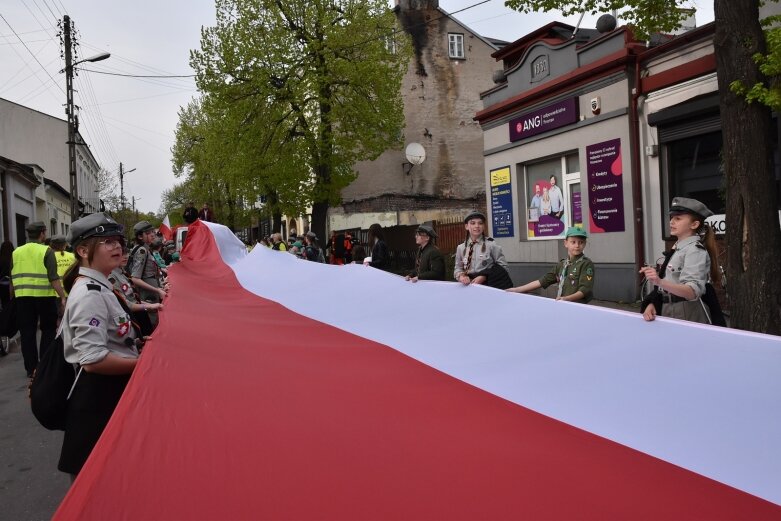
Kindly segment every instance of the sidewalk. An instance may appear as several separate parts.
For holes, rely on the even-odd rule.
[[[59,431],[48,431],[37,422],[31,413],[27,390],[27,381],[18,342],[10,342],[10,354],[0,359],[0,503],[2,510],[1,519],[23,521],[43,521],[51,518],[70,485],[69,477],[57,469],[63,433]]]
[[[631,303],[625,302],[616,302],[601,300],[592,300],[589,304],[613,309],[617,309],[632,312],[640,313],[640,301]]]

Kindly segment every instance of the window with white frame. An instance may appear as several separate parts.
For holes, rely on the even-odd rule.
[[[450,58],[465,59],[464,44],[464,35],[459,33],[448,33],[449,56]]]

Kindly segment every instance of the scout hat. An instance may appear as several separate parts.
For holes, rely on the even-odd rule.
[[[66,244],[67,240],[65,236],[61,235],[56,235],[51,238],[51,241],[50,241],[52,245],[61,244]]]
[[[436,232],[434,231],[433,226],[429,223],[424,223],[419,225],[416,231],[417,232],[422,232],[428,235],[429,237],[433,238],[437,238],[438,236]]]
[[[465,225],[467,223],[472,219],[476,218],[480,218],[485,222],[487,221],[485,214],[478,210],[473,210],[465,217],[464,221]]]
[[[577,237],[588,238],[588,235],[586,231],[579,227],[571,227],[567,229],[565,234],[565,238],[573,237]]]
[[[46,226],[44,222],[40,221],[35,221],[37,222],[33,222],[26,226],[26,231],[31,234],[39,233],[46,230]]]
[[[133,230],[135,236],[139,236],[138,235],[154,228],[148,221],[144,220],[145,221],[141,221],[134,225]]]
[[[687,213],[692,214],[698,217],[706,218],[715,214],[705,205],[696,199],[681,197],[675,197],[672,201],[669,212],[671,215],[676,214]]]
[[[93,237],[123,236],[124,228],[110,217],[102,213],[94,213],[80,219],[71,224],[70,232],[68,242],[75,248],[79,243],[88,238]]]

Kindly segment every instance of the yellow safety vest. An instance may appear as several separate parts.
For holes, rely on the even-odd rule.
[[[13,250],[12,283],[16,297],[50,297],[57,295],[49,280],[44,263],[44,258],[50,247],[39,243],[28,243]]]
[[[62,277],[65,273],[75,262],[75,256],[72,252],[64,251],[55,251],[55,256],[57,263],[57,271],[59,276]]]

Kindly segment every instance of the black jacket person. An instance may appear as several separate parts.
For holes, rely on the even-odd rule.
[[[424,223],[419,226],[415,233],[415,241],[419,248],[416,255],[415,267],[414,271],[405,278],[414,282],[418,280],[445,280],[445,265],[444,258],[439,249],[431,242],[438,237],[432,226],[428,223]]]

